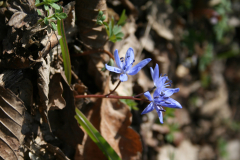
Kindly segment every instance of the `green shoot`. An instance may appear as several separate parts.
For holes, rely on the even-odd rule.
[[[125,13],[125,9],[122,13],[120,18],[117,24],[114,23],[114,21],[115,21],[113,17],[109,20],[109,23],[103,21],[107,18],[103,15],[103,12],[101,11],[99,11],[99,13],[97,17],[97,22],[95,22],[99,25],[104,25],[106,29],[107,34],[109,38],[109,41],[114,42],[122,40],[122,39],[124,36],[124,35],[121,31],[121,26],[123,26],[126,22],[127,17],[126,17]]]
[[[71,84],[71,64],[69,52],[67,42],[65,33],[63,20],[59,20],[58,18],[57,23],[58,36],[59,35],[63,37],[59,40],[59,41],[61,48],[62,53],[63,61],[65,72],[66,77],[69,84]]]
[[[93,140],[106,156],[109,160],[121,160],[121,159],[115,151],[109,144],[101,135],[93,125],[88,120],[81,111],[76,108],[76,113],[75,118],[78,122],[83,128],[91,139]]]

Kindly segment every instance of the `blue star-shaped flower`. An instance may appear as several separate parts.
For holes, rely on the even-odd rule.
[[[164,76],[161,76],[161,73],[159,78],[159,67],[157,63],[155,67],[154,69],[154,71],[152,67],[150,67],[150,71],[154,84],[154,86],[159,87],[157,86],[162,86],[163,90],[165,87],[171,86],[172,81],[168,79],[168,78],[165,73],[165,75]]]
[[[128,78],[127,75],[134,75],[138,73],[143,67],[151,61],[151,58],[148,58],[143,60],[133,67],[132,66],[135,61],[134,58],[134,52],[132,48],[130,47],[127,51],[127,52],[125,56],[125,63],[123,57],[120,59],[118,54],[118,50],[115,50],[114,55],[114,56],[116,63],[117,67],[110,66],[106,64],[105,65],[106,69],[112,72],[119,73],[120,75],[120,81],[122,82],[127,81]]]
[[[156,84],[157,88],[154,93],[152,98],[149,92],[145,92],[144,94],[148,99],[148,100],[152,102],[146,107],[142,113],[143,114],[145,114],[152,111],[152,110],[156,109],[161,124],[163,121],[162,111],[166,111],[161,107],[178,108],[182,108],[181,104],[175,100],[169,97],[174,93],[175,93],[179,91],[179,88],[165,88],[171,85],[171,81],[169,80],[167,76],[159,77],[161,78],[155,78],[158,77],[158,73],[156,77],[155,72],[152,72],[155,74],[152,74],[153,80],[156,82],[153,84]],[[158,65],[156,65],[155,69],[154,69],[155,71],[157,66],[158,68]]]

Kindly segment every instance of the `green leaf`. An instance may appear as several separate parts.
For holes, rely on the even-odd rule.
[[[121,159],[115,151],[109,144],[101,135],[97,130],[88,120],[83,114],[81,111],[76,108],[75,110],[76,112],[75,118],[78,122],[83,128],[87,133],[89,136],[96,144],[102,151],[106,156],[109,160],[121,160]]]
[[[108,32],[109,39],[112,35],[112,21],[110,20],[108,27],[108,30],[109,34]]]
[[[61,7],[57,4],[55,3],[48,3],[49,5],[55,9],[60,10]]]
[[[102,25],[104,23],[100,20],[98,20],[97,23],[98,25]]]
[[[115,35],[119,33],[120,31],[121,33],[121,26],[119,26],[115,25],[113,28],[113,34]]]
[[[59,13],[58,17],[61,19],[63,19],[67,18],[67,14],[65,13]]]
[[[57,27],[55,23],[54,22],[50,22],[51,25],[54,30],[57,31]]]
[[[40,3],[40,0],[36,0],[35,2],[35,6],[36,5]]]
[[[108,23],[107,22],[103,22],[103,24],[104,24],[107,29],[108,27]]]
[[[115,35],[117,38],[123,38],[124,34],[121,32]]]
[[[47,10],[49,10],[49,6],[48,5],[44,5],[44,9]]]
[[[55,13],[55,18],[56,16],[57,20],[62,20],[60,19],[62,18],[58,17],[59,13]]]
[[[62,13],[63,11],[62,7],[59,8],[61,9],[55,9],[55,13]]]
[[[104,21],[106,18],[106,16],[104,14],[100,19],[100,20]]]
[[[121,38],[116,38],[116,41],[121,41],[123,39]]]
[[[48,0],[49,4],[50,3],[58,2],[60,0]]]
[[[126,22],[127,16],[125,14],[125,9],[124,9],[117,24],[121,26],[123,26]]]
[[[49,23],[48,18],[46,16],[44,19],[44,22],[47,26]]]
[[[62,36],[62,37],[59,41],[61,48],[63,60],[64,68],[66,77],[69,84],[71,84],[71,63],[69,53],[68,46],[65,33],[64,27],[63,20],[57,20],[57,25],[58,35]]]
[[[49,18],[53,20],[57,20],[57,19],[54,15],[54,17]]]
[[[37,8],[38,15],[42,15],[41,11],[38,9]]]
[[[103,11],[100,10],[98,14],[99,17],[102,17],[103,15]]]

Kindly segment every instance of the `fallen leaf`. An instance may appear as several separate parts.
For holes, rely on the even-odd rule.
[[[49,121],[54,135],[60,139],[64,144],[64,145],[73,150],[77,147],[77,145],[82,143],[83,136],[83,132],[79,126],[75,118],[73,117],[76,115],[75,110],[74,100],[73,91],[71,87],[69,86],[67,81],[63,79],[62,77],[61,82],[63,86],[63,98],[64,98],[66,102],[66,106],[62,109],[61,110],[57,110],[49,111]],[[65,76],[64,73],[61,73],[62,76]]]
[[[30,24],[32,25],[36,23],[37,23],[38,17],[37,11],[32,8],[35,8],[33,0],[27,0],[26,4],[20,1],[10,2],[9,1],[7,2],[13,5],[11,7],[21,6],[17,8],[20,10],[18,10],[10,8],[10,10],[14,12],[14,13],[10,19],[8,23],[9,26],[13,26],[15,28],[20,28],[24,26],[28,28],[29,26],[30,28]]]
[[[49,97],[48,95],[49,100],[48,107],[50,109],[63,109],[66,105],[66,103],[63,97],[62,98],[63,91],[63,87],[61,81],[61,75],[60,73],[56,73],[56,75],[55,73],[50,81],[49,88],[50,88],[49,93]]]
[[[93,106],[91,108],[86,114],[91,123],[95,126],[97,130],[99,130],[101,134],[123,160],[126,159],[130,160],[135,159],[140,159],[142,150],[141,140],[139,134],[131,128],[129,127],[131,123],[131,119],[132,115],[128,106],[118,100],[112,99],[97,99]],[[101,151],[93,141],[86,134],[82,144],[82,148],[80,145],[76,152],[78,154],[74,156],[80,159],[92,159],[90,160],[99,159],[106,159],[106,158]],[[105,93],[106,93],[110,90],[106,86]]]
[[[174,37],[173,34],[170,29],[169,29],[165,26],[164,25],[157,22],[156,22],[152,16],[148,16],[148,20],[151,21],[153,21],[152,25],[153,31],[154,29],[159,36],[164,38],[168,40],[173,40]]]
[[[27,15],[26,13],[22,12],[15,12],[12,16],[9,22],[8,23],[9,26],[12,26],[16,28],[21,28],[24,24],[27,28],[28,27],[30,26],[25,22],[24,21],[24,20]]]
[[[24,137],[24,136],[21,132],[22,127],[24,118],[25,107],[22,101],[13,93],[9,90],[4,88],[5,87],[0,86],[0,105],[1,103],[0,110],[0,147],[0,154],[1,158],[6,159],[16,160],[21,159],[19,153],[18,155],[19,148],[23,141]]]
[[[45,121],[46,123],[47,121],[47,113],[49,109],[48,105],[49,99],[48,101],[49,89],[49,84],[50,78],[49,80],[50,72],[50,56],[48,55],[45,61],[42,57],[41,60],[42,62],[39,67],[37,71],[38,71],[37,76],[38,74],[37,83],[38,88],[39,102],[39,110],[41,114]]]

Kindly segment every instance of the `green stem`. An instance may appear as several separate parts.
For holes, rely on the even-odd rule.
[[[39,19],[37,23],[39,23],[37,25],[43,22],[44,19],[40,19],[40,21]],[[56,15],[54,14],[48,17],[46,18],[49,19],[50,19]]]

